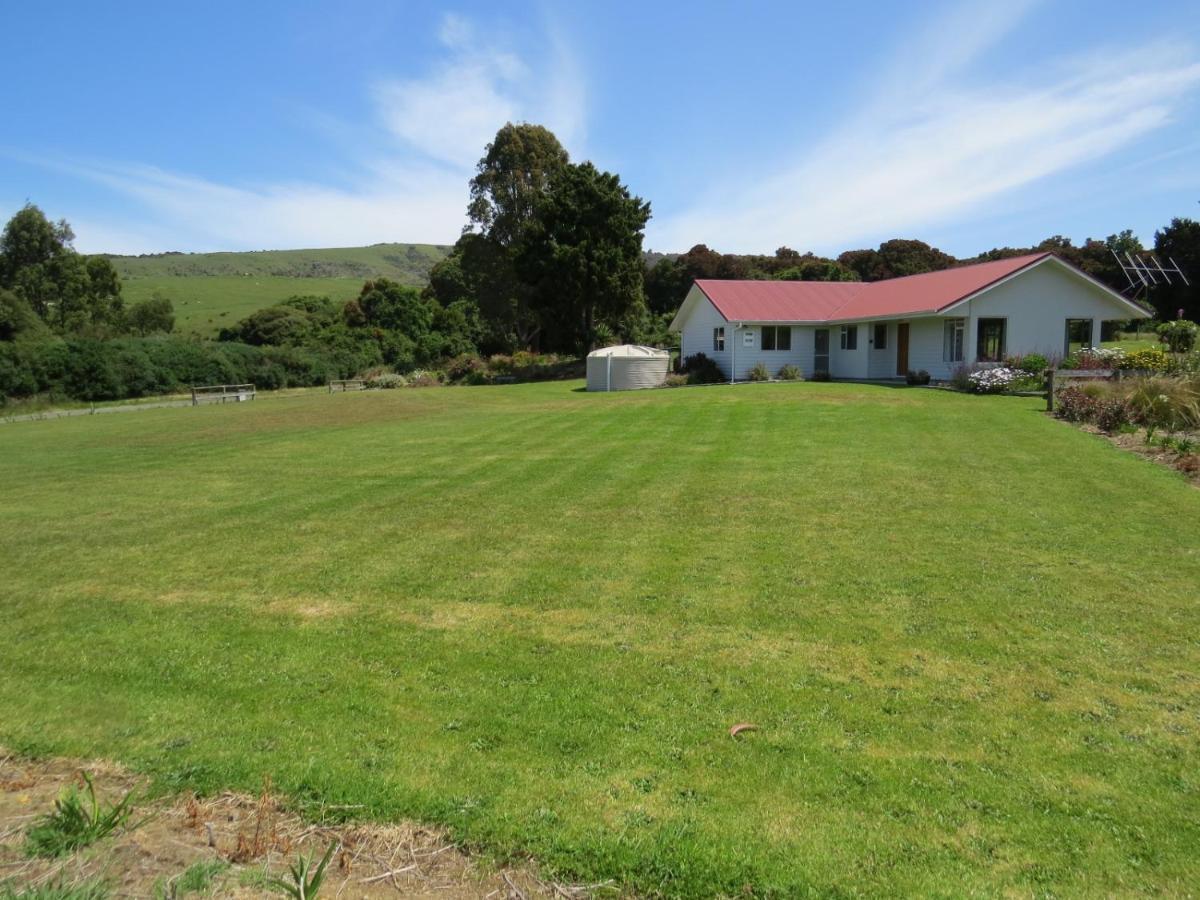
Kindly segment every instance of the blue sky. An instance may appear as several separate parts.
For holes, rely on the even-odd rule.
[[[0,138],[0,216],[30,200],[73,223],[81,251],[137,252],[359,245],[383,241],[453,242],[464,224],[467,179],[487,140],[506,120],[539,122],[553,129],[572,155],[616,172],[653,206],[647,247],[681,251],[700,241],[723,251],[770,252],[780,245],[827,254],[897,236],[922,238],[960,256],[1001,245],[1027,245],[1057,232],[1079,240],[1129,227],[1146,239],[1173,216],[1200,214],[1200,21],[1195,1],[1129,4],[1101,1],[982,3],[446,3],[7,3],[0,38],[0,82],[6,86]]]

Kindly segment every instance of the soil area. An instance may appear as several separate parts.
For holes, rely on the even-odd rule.
[[[566,885],[540,879],[532,863],[502,870],[467,855],[438,830],[410,823],[316,826],[288,811],[267,785],[259,798],[230,793],[203,798],[190,795],[142,801],[146,782],[117,765],[102,761],[20,759],[0,749],[0,896],[7,890],[18,896],[37,888],[102,884],[105,896],[163,898],[190,896],[246,897],[285,896],[269,879],[287,877],[288,867],[311,853],[314,868],[331,844],[337,845],[320,889],[321,898],[432,897],[518,900],[535,897],[580,898],[619,893],[610,885]],[[84,788],[81,771],[91,775],[102,810],[134,791],[133,809],[125,827],[72,854],[51,860],[28,856],[25,832],[55,809],[55,802],[68,787]]]

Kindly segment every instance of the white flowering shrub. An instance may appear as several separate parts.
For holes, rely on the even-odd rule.
[[[1011,368],[1001,366],[994,368],[983,369],[970,373],[967,378],[971,391],[978,393],[1000,393],[1010,388],[1013,383],[1024,374]]]

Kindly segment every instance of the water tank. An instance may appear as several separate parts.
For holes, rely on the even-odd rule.
[[[586,368],[588,391],[609,391],[628,390],[657,387],[666,379],[670,358],[669,351],[638,345],[618,345],[595,350],[588,354]]]

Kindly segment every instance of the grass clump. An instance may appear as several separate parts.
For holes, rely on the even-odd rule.
[[[127,824],[132,811],[131,807],[133,795],[130,791],[117,803],[102,807],[96,795],[93,780],[87,772],[80,772],[85,788],[83,793],[74,785],[67,787],[56,801],[54,810],[35,822],[26,833],[26,852],[29,856],[53,858],[65,855],[94,843]]]
[[[60,881],[41,885],[27,886],[19,888],[11,883],[0,884],[0,900],[106,900],[112,895],[106,882],[100,879],[92,879],[70,884]]]
[[[269,885],[296,900],[309,900],[318,896],[326,868],[338,846],[335,841],[329,845],[324,856],[314,870],[312,864],[312,854],[301,855],[289,868],[288,878],[270,878]]]
[[[156,900],[175,900],[192,893],[208,893],[214,888],[216,880],[231,867],[224,859],[209,859],[196,862],[175,878],[157,883],[154,892]]]

